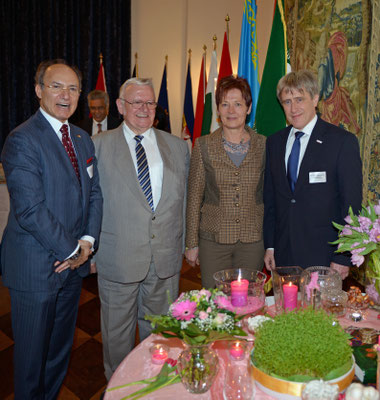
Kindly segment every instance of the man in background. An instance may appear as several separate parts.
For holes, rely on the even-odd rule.
[[[14,129],[7,138],[1,155],[10,197],[10,212],[2,240],[1,257],[3,281],[10,291],[12,327],[14,340],[14,380],[16,400],[35,399],[56,399],[66,373],[73,340],[82,280],[90,272],[88,259],[99,236],[102,213],[102,198],[93,144],[86,132],[67,122],[76,109],[81,89],[81,74],[76,68],[69,66],[65,60],[51,60],[40,63],[35,76],[35,91],[40,103],[40,109],[24,123]]]
[[[103,91],[98,90],[94,90],[89,93],[87,97],[88,105],[92,118],[85,118],[77,124],[83,129],[88,132],[91,137],[103,131],[114,129],[120,125],[121,121],[109,115],[109,98],[108,93]]]
[[[333,221],[343,225],[350,205],[355,213],[361,208],[362,192],[362,169],[358,140],[354,135],[317,117],[316,110],[319,98],[318,79],[309,71],[290,72],[280,80],[277,87],[277,96],[284,110],[289,126],[271,136],[267,140],[266,164],[264,190],[264,243],[266,250],[264,259],[266,267],[270,270],[278,266],[300,266],[304,268],[311,266],[329,266],[337,270],[344,279],[348,274],[351,259],[346,255],[335,253],[336,247],[329,243],[337,239],[337,230],[332,226]]]
[[[183,260],[186,187],[189,163],[189,153],[186,143],[177,137],[152,127],[157,105],[151,79],[130,78],[121,87],[117,107],[125,122],[116,129],[97,135],[93,138],[99,165],[100,182],[104,196],[104,214],[99,249],[96,256],[96,264],[101,305],[101,325],[105,374],[108,380],[122,360],[132,349],[135,342],[136,322],[138,322],[140,340],[145,339],[151,332],[151,324],[143,318],[147,314],[162,314],[168,311],[167,291],[174,300],[178,295],[179,276]]]

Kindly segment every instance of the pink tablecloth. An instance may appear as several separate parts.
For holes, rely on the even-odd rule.
[[[185,348],[179,339],[166,339],[156,335],[151,335],[141,343],[125,358],[112,377],[108,385],[109,388],[135,381],[155,376],[159,373],[161,366],[153,365],[150,360],[150,355],[149,350],[153,343],[166,343],[170,348],[169,357],[177,360],[179,353]],[[218,374],[210,390],[202,395],[194,395],[187,392],[184,386],[179,383],[160,389],[145,397],[143,399],[158,400],[164,400],[176,398],[181,400],[190,399],[202,399],[223,400],[223,389],[226,366],[229,361],[228,352],[226,349],[226,342],[215,342],[212,348],[218,352],[220,366]],[[378,313],[370,309],[363,321],[356,323],[346,318],[340,318],[341,325],[345,327],[349,326],[366,327],[380,330],[380,321],[377,317]],[[134,385],[134,386],[105,393],[104,400],[118,400],[142,387],[141,385]],[[268,400],[274,399],[256,388],[255,400]],[[247,363],[248,368],[248,358],[244,361],[238,363]],[[272,311],[274,307],[269,307],[268,312]]]

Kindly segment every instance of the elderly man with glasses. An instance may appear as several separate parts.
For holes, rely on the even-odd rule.
[[[68,122],[69,117],[75,112],[81,90],[81,74],[75,67],[71,67],[63,60],[49,60],[41,63],[37,70],[35,80],[35,91],[40,103],[40,109],[23,124],[15,128],[7,138],[2,154],[2,158],[11,204],[8,221],[1,244],[1,258],[3,281],[10,291],[12,327],[14,340],[14,380],[16,400],[35,399],[56,400],[67,370],[74,334],[82,280],[89,272],[89,258],[98,239],[102,215],[102,199],[93,143],[86,132]]]
[[[125,122],[116,129],[97,135],[93,138],[97,155],[101,185],[104,195],[104,214],[99,249],[96,258],[101,309],[101,324],[105,373],[108,380],[122,360],[134,348],[136,325],[138,321],[140,341],[144,339],[151,333],[150,323],[144,320],[144,315],[166,313],[168,309],[167,290],[174,300],[178,294],[179,274],[181,269],[184,249],[184,222],[186,185],[189,163],[189,151],[186,143],[178,137],[152,127],[155,117],[156,102],[151,80],[134,78],[126,81],[121,87],[117,107]]]

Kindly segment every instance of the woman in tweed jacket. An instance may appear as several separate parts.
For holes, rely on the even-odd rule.
[[[244,78],[229,76],[218,82],[215,99],[222,126],[211,134],[201,137],[196,141],[191,158],[188,186],[186,224],[186,246],[185,257],[190,265],[200,264],[202,280],[202,285],[207,288],[214,287],[213,274],[221,269],[242,267],[257,270],[262,270],[264,250],[262,236],[263,208],[263,182],[265,150],[265,137],[245,125],[246,116],[250,113],[252,100],[249,84]]]

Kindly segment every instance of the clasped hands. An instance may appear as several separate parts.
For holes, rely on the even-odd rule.
[[[55,270],[56,273],[60,273],[69,268],[73,270],[77,268],[87,261],[89,257],[92,253],[92,245],[89,241],[85,240],[79,240],[80,249],[81,249],[79,256],[77,259],[73,260],[68,259],[62,262],[58,261],[55,262],[53,266],[57,267]]]

